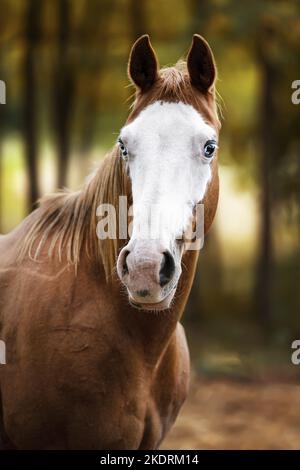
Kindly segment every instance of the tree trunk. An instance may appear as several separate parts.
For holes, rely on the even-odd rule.
[[[190,40],[190,36],[196,33],[199,33],[205,37],[207,26],[207,20],[212,16],[213,12],[212,6],[210,0],[190,0],[191,15],[191,19],[190,26],[188,34]]]
[[[258,56],[262,79],[262,84],[261,107],[260,111],[261,117],[260,135],[261,147],[261,155],[259,168],[261,193],[260,202],[260,215],[261,213],[259,240],[255,302],[257,309],[258,318],[264,327],[268,330],[270,329],[272,316],[271,307],[272,264],[272,256],[273,252],[272,241],[272,196],[271,177],[274,157],[276,149],[274,126],[275,111],[273,98],[276,75],[276,70],[268,56],[268,44],[272,37],[272,32],[266,29],[264,32],[266,46],[258,48]]]
[[[74,92],[74,79],[72,73],[69,53],[70,31],[70,5],[68,0],[58,0],[58,52],[55,75],[54,86],[54,126],[56,138],[59,164],[58,169],[58,179],[57,183],[59,188],[66,186],[67,180],[67,175],[70,152],[70,135],[71,119],[73,110]]]
[[[35,57],[35,50],[39,37],[40,7],[41,3],[37,0],[30,0],[27,11],[26,28],[26,47],[24,61],[24,129],[25,151],[26,166],[28,175],[29,186],[28,193],[28,211],[33,209],[39,196],[37,164],[37,137],[36,122],[37,118],[36,95]]]
[[[132,41],[136,41],[141,35],[148,33],[147,28],[147,24],[145,12],[145,0],[130,0],[128,6],[129,15],[129,19],[131,30],[131,35]]]
[[[100,16],[97,20],[97,31],[95,31],[95,18],[97,18],[99,7],[98,0],[94,1],[90,3],[90,8],[82,22],[82,31],[80,39],[81,43],[84,44],[83,53],[86,56],[86,50],[91,39],[91,35],[97,38],[98,45],[99,60],[92,66],[89,65],[89,74],[96,75],[99,85],[99,96],[95,99],[94,93],[86,93],[81,107],[80,130],[81,131],[80,154],[83,159],[93,146],[96,133],[100,131],[97,113],[99,110],[99,102],[101,105],[101,79],[103,71],[107,65],[107,57],[109,57],[109,48],[110,44],[107,32],[107,28],[114,14],[117,6],[117,2],[112,0],[102,0],[102,6],[107,15]],[[84,57],[82,57],[80,62],[85,63]]]

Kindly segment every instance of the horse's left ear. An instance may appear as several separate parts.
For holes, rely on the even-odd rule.
[[[217,75],[216,67],[213,54],[209,45],[204,38],[197,34],[193,35],[193,40],[187,59],[187,66],[190,78],[192,85],[196,87],[200,91],[204,93],[208,92],[214,83]]]
[[[142,92],[147,91],[154,83],[158,77],[158,62],[154,51],[151,45],[150,40],[148,35],[143,35],[135,42],[133,46],[130,54],[128,68],[128,72],[129,78],[133,81],[136,86],[140,88]]]

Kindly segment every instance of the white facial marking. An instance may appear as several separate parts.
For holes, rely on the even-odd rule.
[[[216,140],[216,132],[192,106],[182,103],[170,103],[158,101],[152,104],[143,110],[133,122],[123,127],[120,136],[128,152],[128,163],[132,186],[133,201],[134,205],[133,212],[134,218],[132,239],[141,238],[150,238],[142,231],[148,223],[151,213],[151,238],[158,238],[167,246],[174,242],[175,238],[181,235],[187,228],[191,219],[194,206],[203,199],[211,174],[210,164],[203,160],[203,155],[205,143],[210,140]],[[158,222],[159,226],[159,236],[155,236]]]

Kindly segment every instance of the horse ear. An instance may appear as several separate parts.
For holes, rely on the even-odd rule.
[[[193,40],[187,59],[187,66],[190,78],[192,85],[196,87],[200,91],[203,93],[207,93],[214,83],[216,78],[217,71],[213,55],[209,45],[204,38],[197,34],[193,35]]]
[[[142,92],[147,91],[154,83],[158,77],[158,62],[154,51],[151,45],[150,40],[148,35],[143,35],[135,42],[132,48],[129,59],[128,72],[129,77],[133,82],[136,86],[140,88]]]

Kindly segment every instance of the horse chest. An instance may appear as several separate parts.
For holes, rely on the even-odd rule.
[[[5,323],[4,333],[7,344],[9,364],[1,378],[1,391],[7,418],[5,427],[10,438],[18,448],[129,449],[156,447],[161,439],[170,411],[174,381],[171,373],[170,360],[162,367],[161,376],[154,378],[145,355],[145,345],[138,345],[136,333],[124,328],[116,316],[111,314],[101,316],[93,303],[83,313],[79,312],[75,315],[73,311],[66,315],[60,304],[54,303],[47,309],[47,298],[43,298],[39,306],[33,303],[35,296],[31,296],[25,309],[18,305],[17,314]],[[163,382],[164,396],[153,392],[154,384]],[[22,355],[17,348],[22,342]],[[9,400],[13,390],[14,400]],[[172,349],[170,356],[175,356]]]

